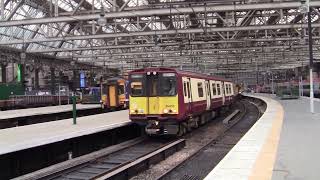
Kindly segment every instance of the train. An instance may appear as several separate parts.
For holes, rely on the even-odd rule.
[[[113,110],[120,109],[124,109],[128,108],[129,105],[128,100],[129,102],[128,95],[128,82],[129,81],[124,78],[118,77],[113,77],[101,82],[101,101],[100,101],[102,109],[108,109]]]
[[[230,106],[236,100],[235,84],[228,80],[216,77],[192,72],[182,71],[170,68],[144,68],[129,72],[130,91],[129,94],[129,116],[130,120],[139,125],[144,127],[146,134],[153,136],[169,135],[180,136],[214,118],[222,108]]]

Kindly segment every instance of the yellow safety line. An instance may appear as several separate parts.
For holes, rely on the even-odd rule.
[[[258,156],[258,157],[254,165],[253,170],[250,175],[249,180],[271,180],[272,178],[273,169],[276,157],[279,142],[280,138],[280,134],[282,126],[284,116],[284,112],[283,108],[279,103],[277,107],[278,111],[273,121],[271,130],[269,132],[265,143],[264,144],[262,149]]]
[[[277,108],[275,109],[279,109],[272,123],[272,127],[260,153],[259,154],[257,159],[254,165],[253,170],[250,175],[249,180],[271,180],[272,178],[273,167],[274,165],[277,153],[278,146],[280,138],[280,134],[282,126],[283,120],[283,113],[284,115],[283,107],[279,104]]]

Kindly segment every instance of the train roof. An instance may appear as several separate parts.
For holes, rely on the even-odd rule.
[[[152,68],[143,68],[134,70],[130,72],[129,73],[129,74],[134,73],[144,73],[152,71],[163,72],[175,72],[181,75],[189,76],[195,78],[204,78],[212,80],[216,80],[228,82],[232,82],[231,81],[226,79],[214,76],[207,75],[205,74],[197,73],[189,71],[185,71],[179,70],[172,68],[160,67],[154,68],[150,67]]]

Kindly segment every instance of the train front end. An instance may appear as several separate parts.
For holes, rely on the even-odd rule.
[[[174,70],[170,69],[156,68],[147,68],[149,69],[144,69],[132,71],[129,75],[130,87],[129,103],[130,111],[130,119],[134,122],[140,125],[145,126],[145,130],[147,134],[152,135],[156,135],[177,134],[178,130],[177,125],[177,120],[179,117],[179,99],[177,91],[178,87],[177,74]]]

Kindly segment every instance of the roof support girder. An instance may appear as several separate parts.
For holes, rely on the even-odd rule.
[[[49,42],[61,41],[65,40],[67,41],[70,40],[80,40],[97,39],[108,38],[125,37],[146,36],[155,35],[153,34],[162,35],[185,34],[201,33],[205,33],[203,28],[198,28],[196,29],[181,29],[173,30],[151,31],[134,32],[126,33],[108,33],[104,34],[86,35],[71,36],[61,37],[45,38],[27,39],[23,39],[6,41],[2,41],[1,40],[0,45],[5,45],[20,44],[26,43]],[[207,28],[207,32],[209,33],[220,32],[231,32],[240,31],[263,30],[281,29],[302,28],[307,28],[307,24],[283,24],[281,25],[271,25],[255,26],[235,27]],[[320,23],[315,23],[312,25],[314,29],[320,27]]]
[[[283,9],[298,8],[301,6],[301,2],[300,1],[296,2],[263,3],[245,4],[223,5],[214,5],[205,7],[203,6],[191,7],[193,8],[187,7],[180,7],[169,9],[148,9],[129,11],[108,12],[105,15],[106,18],[126,18],[140,16],[158,16],[172,14],[187,14],[198,13],[207,11],[208,12],[218,12],[235,11],[258,10]],[[83,21],[87,21],[97,19],[100,17],[99,13],[95,13],[97,14],[67,16],[63,16],[47,18],[26,19],[22,20],[8,21],[0,21],[0,27],[16,26],[25,25],[38,24],[51,23],[66,22]],[[320,7],[320,1],[310,1],[310,7]]]

